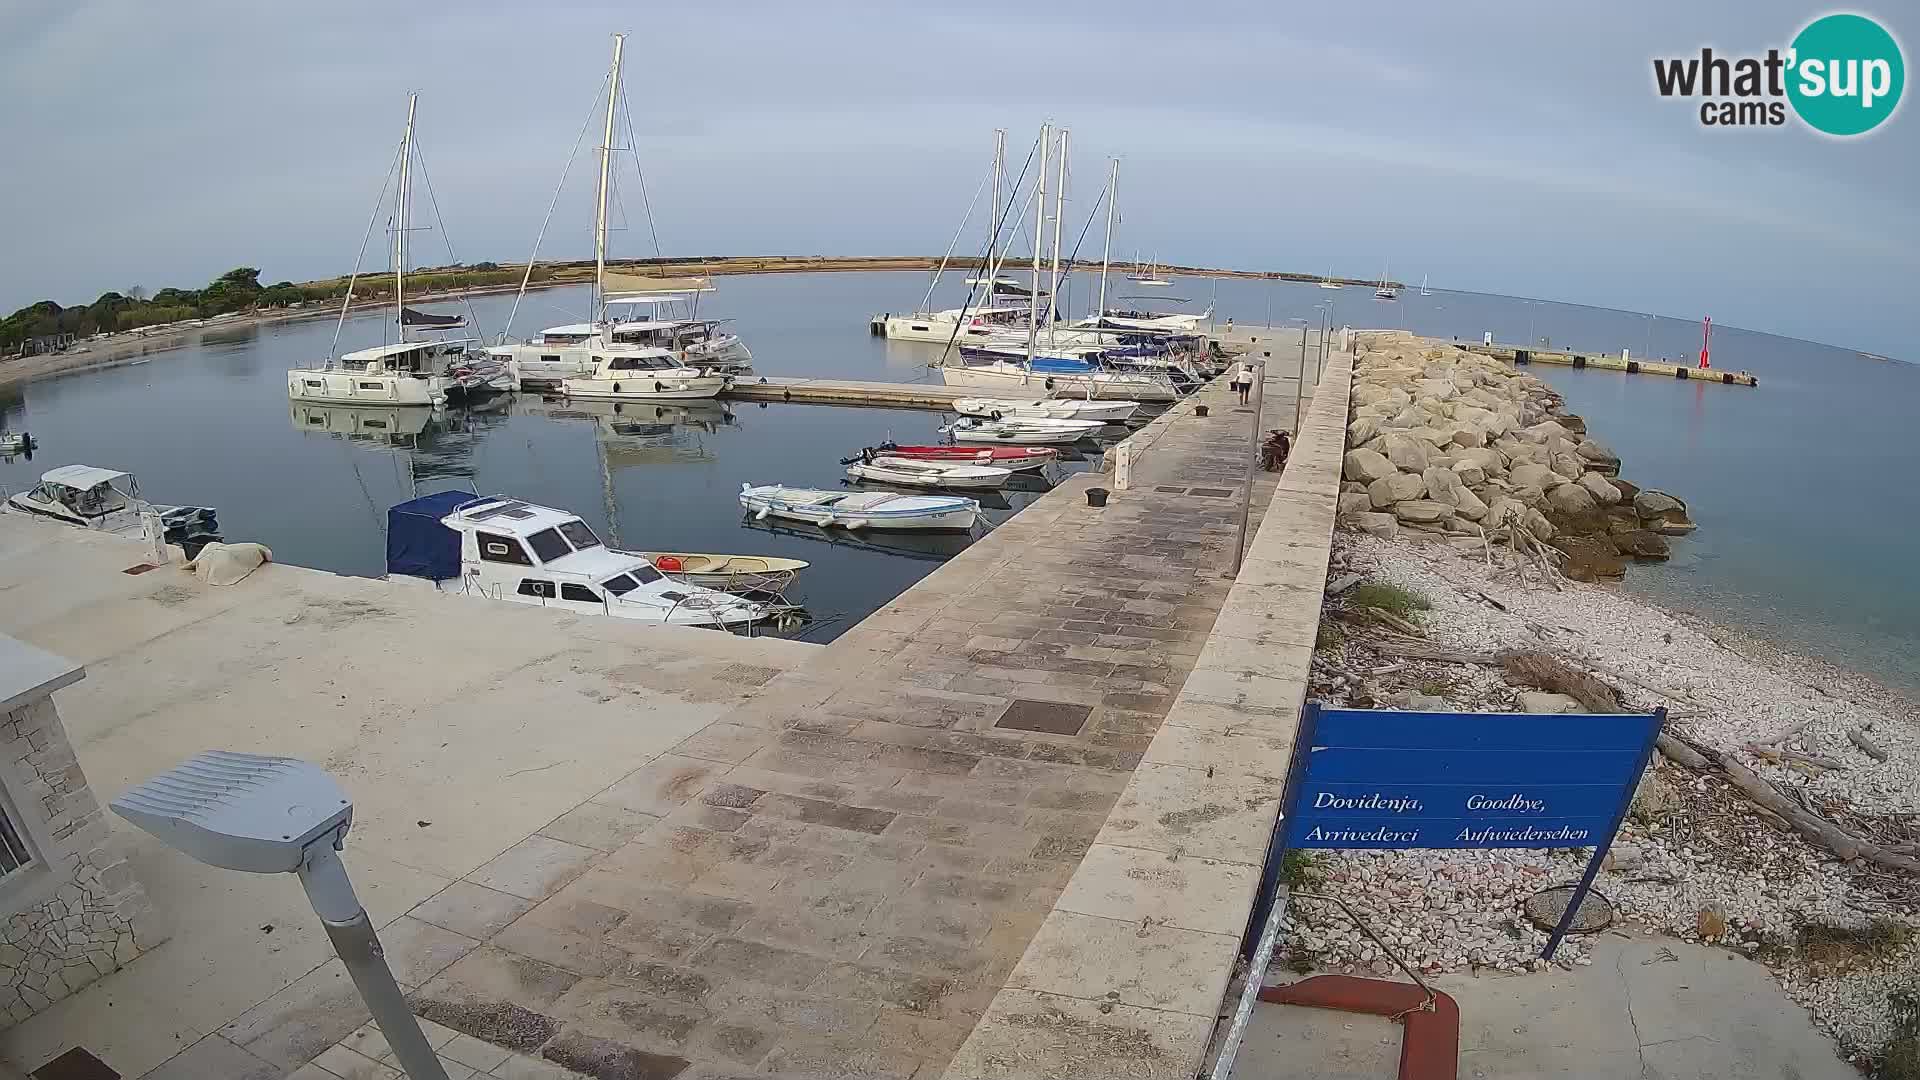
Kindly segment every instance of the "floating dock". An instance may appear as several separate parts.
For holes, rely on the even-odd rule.
[[[1525,349],[1506,346],[1462,345],[1471,351],[1521,365],[1533,363],[1549,364],[1582,369],[1587,368],[1752,387],[1758,387],[1758,378],[1748,372],[1693,368],[1664,361],[1636,360],[1620,355]]]
[[[915,383],[775,377],[755,377],[738,381],[721,393],[723,398],[737,400],[802,402],[806,403],[951,411],[952,403],[961,397],[981,395],[938,383]]]

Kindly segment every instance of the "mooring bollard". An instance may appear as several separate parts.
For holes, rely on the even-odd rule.
[[[1209,415],[1209,406],[1202,404],[1195,405],[1195,415],[1203,419]]]
[[[1106,506],[1110,493],[1107,489],[1095,487],[1086,491],[1087,502],[1090,507],[1099,508]]]

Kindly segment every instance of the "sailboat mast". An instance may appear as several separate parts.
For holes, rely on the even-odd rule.
[[[1119,158],[1110,158],[1110,167],[1108,189],[1108,211],[1099,290],[1098,308],[1095,313],[1095,319],[1104,319],[1113,229],[1116,218],[1117,178]]]
[[[987,281],[984,305],[992,305],[994,283],[997,279],[998,263],[996,252],[998,231],[1002,224],[1001,193],[1004,168],[1005,144],[1005,129],[995,129],[995,147],[992,192],[993,197],[992,208],[987,218],[988,247],[983,267]]]
[[[1032,269],[1032,282],[1029,307],[1027,364],[1030,371],[1037,337],[1038,299],[1042,268],[1043,238],[1046,185],[1047,158],[1052,138],[1051,124],[1043,124],[1040,140],[1040,159],[1037,177],[1037,196],[1035,200]]]
[[[1055,196],[1056,200],[1051,265],[1047,324],[1051,344],[1057,320],[1057,303],[1061,272],[1061,253],[1063,236],[1065,187],[1066,183],[1070,132],[1063,128],[1059,134],[1058,182]]]
[[[618,100],[624,34],[615,34],[603,139],[597,197],[596,224],[596,269],[594,303],[594,321],[604,321],[605,305],[604,277],[605,273],[608,235],[607,214],[616,107]]]
[[[412,154],[412,141],[417,102],[417,93],[410,93],[407,120],[404,134],[397,192],[397,219],[394,237],[395,299],[399,338],[401,342],[407,341],[404,300],[404,283],[407,255],[408,215],[410,199],[410,165]]]

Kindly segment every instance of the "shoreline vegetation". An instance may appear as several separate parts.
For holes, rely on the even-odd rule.
[[[49,299],[27,305],[0,320],[0,385],[67,371],[107,366],[183,345],[192,335],[209,329],[338,316],[348,277],[260,285],[257,268],[239,267],[222,275],[202,289],[163,288],[152,293],[138,287],[108,291],[88,305],[64,307]],[[525,277],[529,291],[592,282],[595,267],[591,260],[537,263],[529,276],[525,263],[479,263],[419,268],[408,273],[409,303],[428,304],[517,291]],[[934,270],[942,260],[932,256],[799,256],[759,255],[623,260],[608,266],[631,274],[669,276]],[[1191,276],[1249,278],[1307,283],[1324,280],[1319,274],[1164,265],[1158,271]],[[392,303],[392,278],[372,271],[355,281],[350,311]],[[985,263],[977,256],[954,256],[946,261],[950,271],[978,271]],[[1147,267],[1118,260],[1110,264],[1115,273],[1138,273]],[[1373,287],[1377,282],[1334,278],[1346,285]]]
[[[1920,1024],[1920,707],[1869,678],[1607,587],[1584,556],[1629,532],[1680,526],[1685,507],[1604,501],[1583,430],[1570,455],[1556,444],[1575,440],[1559,396],[1530,374],[1457,356],[1453,345],[1396,333],[1364,332],[1355,377],[1348,471],[1380,474],[1364,483],[1349,475],[1311,678],[1313,699],[1353,707],[1536,713],[1542,723],[1595,723],[1590,714],[1669,709],[1661,742],[1596,886],[1627,932],[1663,932],[1718,946],[1763,965],[1836,1041],[1843,1058],[1868,1069],[1910,1064]],[[1324,852],[1294,869],[1307,880],[1346,897],[1392,950],[1428,972],[1536,969],[1545,934],[1528,910],[1533,894],[1578,876],[1586,851],[1529,849],[1487,852]],[[1364,974],[1390,971],[1387,956],[1342,913],[1303,905],[1293,915],[1294,964]],[[1590,964],[1591,939],[1570,936],[1555,963]],[[1402,438],[1425,444],[1426,467],[1414,474]],[[1378,462],[1383,431],[1401,460]],[[1544,473],[1525,467],[1544,455]]]

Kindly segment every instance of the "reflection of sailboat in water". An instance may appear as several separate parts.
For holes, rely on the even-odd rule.
[[[331,437],[361,449],[395,450],[396,468],[404,467],[407,490],[417,493],[421,483],[450,480],[471,488],[475,473],[473,450],[480,431],[503,419],[494,409],[451,411],[399,406],[362,406],[311,404],[297,401],[290,403],[290,422],[297,430]],[[350,454],[357,477],[360,469],[358,454]]]
[[[437,410],[401,407],[351,406],[309,404],[295,401],[290,403],[290,420],[296,429],[409,448],[445,415]]]
[[[795,537],[837,546],[904,557],[922,561],[943,562],[961,553],[973,542],[974,536],[965,532],[919,531],[854,531],[842,529],[831,530],[816,526],[773,519],[755,520],[751,514],[742,519],[741,526],[781,536]]]
[[[714,456],[704,437],[739,422],[728,408],[714,401],[642,402],[571,399],[522,399],[517,406],[520,411],[557,420],[585,421],[594,424],[596,440],[612,467],[624,468],[633,465],[712,461]]]

